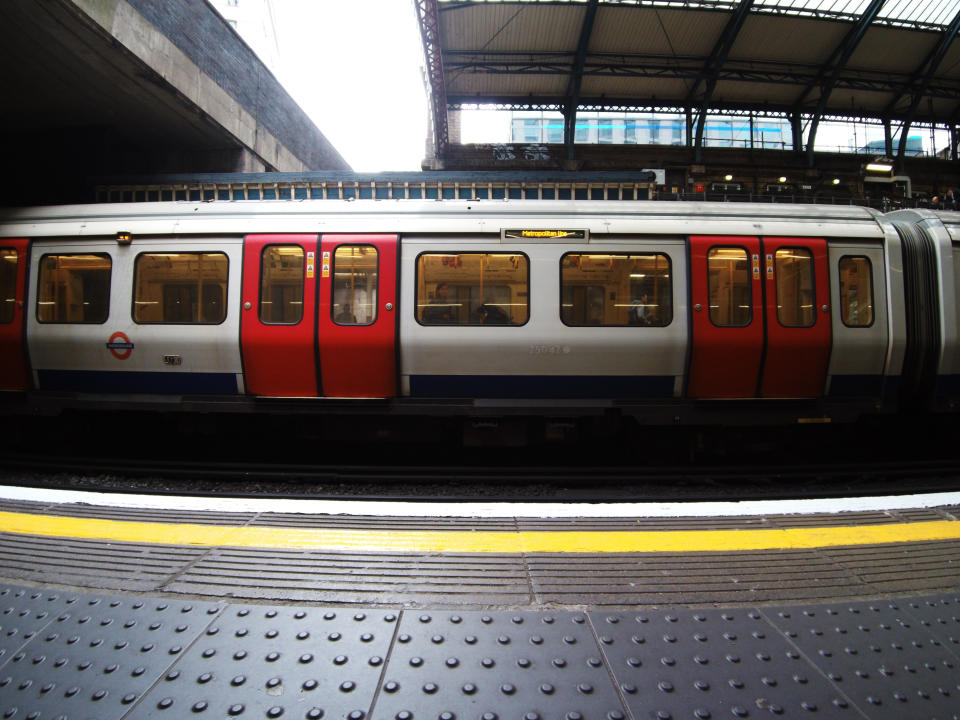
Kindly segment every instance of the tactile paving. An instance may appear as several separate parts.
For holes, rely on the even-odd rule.
[[[106,596],[0,585],[0,720],[127,720],[206,717],[361,720],[662,720],[777,717],[960,720],[960,597],[953,595],[867,603],[731,609],[622,611],[435,611],[219,604],[130,596]]]
[[[21,588],[0,587],[0,669],[4,666],[15,653],[53,620],[57,611],[51,603],[55,603],[61,598],[56,594],[46,595],[40,591]]]
[[[105,720],[122,719],[140,698],[170,667],[222,607],[208,603],[169,602],[165,600],[62,594],[36,591],[29,594],[33,604],[25,618],[44,619],[39,616],[46,612],[50,620],[0,666],[0,715],[5,718],[24,717],[29,719],[91,717]],[[20,590],[11,590],[15,598]]]
[[[912,598],[900,601],[899,605],[920,622],[922,626],[938,637],[944,645],[960,658],[960,595],[926,598]]]
[[[960,718],[960,660],[935,636],[897,602],[881,601],[872,603],[853,603],[818,606],[765,609],[764,613],[784,634],[865,716],[875,720],[902,720],[906,718]]]
[[[364,720],[373,701],[397,622],[397,614],[387,611],[257,606],[230,606],[203,634],[178,663],[168,671],[147,700],[136,707],[128,717],[178,720],[185,717],[290,718],[344,718]]]
[[[403,616],[381,692],[374,707],[372,720],[622,720],[627,717],[585,614],[566,612],[428,612],[406,611]]]
[[[607,661],[634,718],[665,720],[755,717],[758,710],[773,716],[795,717],[823,710],[821,717],[858,717],[849,704],[756,610],[689,610],[624,613],[596,612],[590,614]]]

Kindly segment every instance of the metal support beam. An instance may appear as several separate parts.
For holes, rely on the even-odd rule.
[[[430,99],[432,114],[436,157],[442,157],[449,145],[449,136],[446,91],[445,90],[441,43],[439,35],[439,15],[437,0],[414,0],[424,49],[428,80],[431,88]]]
[[[816,109],[812,117],[807,143],[807,160],[809,168],[814,166],[814,149],[817,130],[820,119],[824,113],[831,94],[848,62],[886,0],[872,0],[860,19],[848,32],[844,40],[831,55],[830,59],[821,68],[820,96]],[[797,100],[798,109],[815,86],[809,86]]]
[[[904,156],[910,127],[915,119],[916,112],[928,86],[960,29],[960,12],[958,12],[934,49],[914,75],[924,72],[918,86],[913,89],[911,103],[908,109],[897,153],[898,164]]]
[[[577,49],[567,88],[566,99],[564,106],[564,142],[566,146],[568,159],[574,160],[574,146],[576,118],[588,48],[596,16],[599,0],[590,0],[586,6]]]
[[[893,153],[893,148],[891,126],[891,122],[889,118],[885,118],[883,125],[884,129],[885,151],[885,155],[888,157],[892,157]]]
[[[711,53],[703,64],[702,77],[696,78],[687,95],[686,103],[691,104],[695,98],[701,82],[716,77],[723,65],[746,19],[753,4],[754,0],[742,0],[736,11],[732,14],[720,36],[715,44]]]
[[[958,12],[948,27],[942,32],[941,37],[937,44],[911,75],[909,79],[902,88],[900,92],[896,93],[885,109],[887,115],[893,114],[897,106],[905,95],[916,95],[918,84],[925,88],[930,83],[933,74],[937,69],[960,28],[960,12]]]
[[[518,56],[512,53],[459,51],[444,53],[444,69],[449,73],[480,73],[490,75],[504,75],[571,76],[573,60],[572,53],[561,53],[556,56],[542,54]],[[582,71],[582,77],[627,78],[649,78],[685,81],[703,79],[701,61],[694,59],[672,59],[641,54],[618,55],[614,56],[591,53]],[[758,61],[742,62],[729,60],[717,72],[717,81],[800,86],[806,88],[821,81],[818,66],[795,63],[788,68],[778,63]],[[887,71],[858,71],[857,73],[835,78],[834,89],[887,93],[900,92],[909,79],[909,74]],[[960,89],[951,84],[933,84],[927,88],[927,95],[939,99],[960,100]],[[679,98],[660,98],[661,103],[679,105],[684,102]],[[471,96],[466,102],[484,102],[488,96]],[[786,107],[803,111],[803,107],[791,101]],[[534,99],[538,105],[548,100],[542,96]],[[646,99],[640,102],[649,104],[652,100]]]
[[[802,129],[802,118],[800,112],[795,112],[790,116],[791,123],[793,146],[794,152],[798,154],[802,151],[803,146]]]
[[[708,107],[717,83],[719,74],[746,19],[753,4],[754,0],[741,0],[740,4],[727,23],[705,63],[702,72],[702,77],[695,79],[685,101],[687,105],[691,105],[702,80],[706,77],[707,85],[700,103],[700,112],[696,134],[695,147],[695,162],[699,164],[702,160],[702,144]]]

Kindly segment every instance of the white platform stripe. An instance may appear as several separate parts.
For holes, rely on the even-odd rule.
[[[338,500],[163,496],[0,486],[0,500],[37,502],[47,504],[80,504],[121,508],[228,513],[280,513],[326,515],[360,515],[389,517],[546,518],[665,518],[688,517],[731,517],[856,512],[880,512],[960,505],[960,492],[868,497],[727,502],[573,503],[481,502],[477,503],[401,502]]]

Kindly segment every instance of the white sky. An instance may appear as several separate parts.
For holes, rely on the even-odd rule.
[[[279,67],[274,70],[279,80],[356,172],[419,170],[424,157],[427,128],[427,105],[423,76],[423,50],[412,0],[273,0],[280,55]]]

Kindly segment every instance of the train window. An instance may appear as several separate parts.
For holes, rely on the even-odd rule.
[[[839,264],[841,317],[844,324],[849,327],[868,327],[872,325],[874,319],[872,285],[872,266],[869,258],[862,256],[845,256],[840,259]]]
[[[777,313],[780,324],[786,327],[810,327],[814,325],[816,316],[812,254],[808,250],[796,248],[781,248],[776,251],[775,260],[777,304]]]
[[[378,264],[378,253],[375,247],[363,245],[341,245],[336,248],[334,255],[333,273],[334,277],[332,311],[334,323],[344,325],[370,325],[376,320],[377,310]]]
[[[112,263],[109,254],[68,254],[44,255],[40,261],[37,302],[37,321],[43,323],[80,323],[103,324],[108,318]]]
[[[529,318],[529,260],[524,254],[504,252],[443,253],[423,253],[417,259],[417,320],[424,325],[524,325]]]
[[[193,324],[220,324],[226,317],[225,297],[227,288],[228,258],[223,252],[165,252],[140,254],[136,259],[134,277],[134,301],[133,320],[138,323]]]
[[[709,308],[709,316],[712,323],[719,327],[743,327],[751,324],[753,312],[750,267],[747,250],[740,247],[712,247],[707,254]]]
[[[305,250],[299,245],[269,245],[263,249],[261,260],[261,280],[259,313],[260,321],[265,324],[298,324],[303,317],[304,273]]]
[[[13,322],[15,315],[17,274],[18,252],[12,248],[0,248],[0,323],[5,324]]]
[[[583,253],[567,253],[561,259],[561,321],[568,326],[625,326],[634,325],[660,327],[668,325],[672,320],[672,299],[671,266],[669,257],[661,253],[639,254]]]

